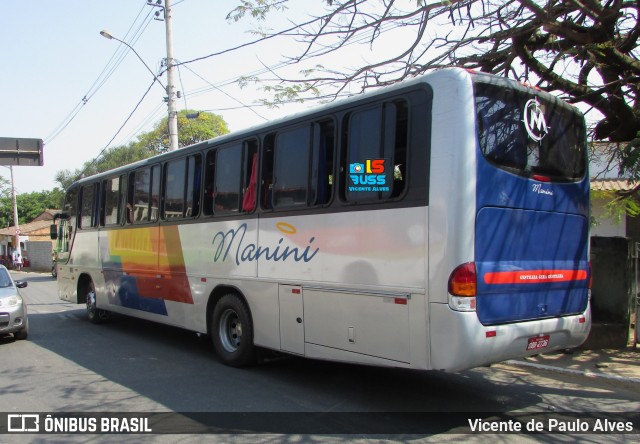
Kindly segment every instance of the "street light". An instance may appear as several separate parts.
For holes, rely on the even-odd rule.
[[[171,13],[170,0],[165,0],[165,14],[167,41],[167,84],[166,88],[131,45],[111,35],[108,31],[104,30],[100,31],[100,35],[106,38],[115,40],[123,44],[133,51],[134,53],[150,72],[158,83],[163,86],[167,95],[166,99],[168,108],[168,130],[171,150],[175,150],[179,148],[177,121],[177,114],[175,100],[176,95],[175,90],[172,36],[171,25]]]
[[[105,30],[100,31],[100,35],[110,40],[112,39],[117,41],[123,44],[129,48],[138,58],[152,75],[155,80],[164,88],[166,88],[142,58],[133,47],[126,42],[115,37]]]

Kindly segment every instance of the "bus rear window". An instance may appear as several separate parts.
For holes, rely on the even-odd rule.
[[[476,83],[476,109],[480,149],[487,160],[499,167],[524,176],[541,175],[556,181],[574,181],[583,177],[586,170],[586,134],[583,118],[569,106],[559,101],[547,101],[526,92],[484,83]]]

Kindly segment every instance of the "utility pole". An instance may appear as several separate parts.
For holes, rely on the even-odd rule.
[[[178,132],[176,102],[177,95],[175,84],[175,67],[173,55],[173,40],[172,19],[171,0],[164,0],[164,7],[161,0],[147,0],[148,5],[159,9],[155,14],[155,20],[165,21],[166,35],[166,46],[167,56],[165,62],[167,69],[167,81],[166,92],[167,96],[165,98],[168,108],[168,130],[170,142],[170,151],[178,149]]]
[[[11,177],[12,194],[13,202],[13,212],[15,235],[15,246],[16,252],[22,256],[21,248],[20,243],[20,233],[18,217],[17,200],[17,196],[16,189],[14,183],[14,179],[12,166],[9,166]]]
[[[170,142],[170,150],[175,150],[179,148],[178,143],[178,134],[176,102],[175,71],[173,53],[173,40],[172,19],[171,0],[165,0],[165,9],[166,41],[167,59],[166,57],[167,73],[167,91],[168,113],[168,127]]]

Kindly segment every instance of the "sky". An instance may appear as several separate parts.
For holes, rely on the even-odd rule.
[[[16,190],[19,194],[52,189],[58,185],[54,179],[57,172],[66,169],[73,171],[94,158],[106,147],[120,146],[135,140],[135,136],[148,131],[167,114],[164,89],[157,84],[153,86],[125,126],[119,131],[153,81],[152,75],[136,55],[116,41],[101,37],[100,30],[107,30],[115,37],[130,43],[153,73],[161,72],[161,62],[166,56],[165,22],[153,19],[154,7],[147,5],[147,0],[56,0],[0,0],[0,39],[2,51],[1,79],[4,86],[0,112],[0,137],[40,138],[44,140],[44,167],[19,166],[13,167]],[[293,51],[296,43],[280,38],[179,67],[176,87],[183,96],[177,103],[178,109],[198,109],[222,115],[232,132],[317,105],[310,103],[288,105],[277,109],[255,106],[258,100],[269,97],[255,85],[240,89],[233,80],[260,70],[267,66],[275,66]],[[240,1],[172,0],[174,58],[179,62],[188,61],[237,46],[256,39],[249,33],[258,23],[249,19],[229,23],[225,17]],[[277,30],[290,27],[292,22],[306,21],[310,14],[322,14],[322,9],[310,10],[314,5],[319,8],[321,1],[290,0],[288,12],[274,12],[262,26]],[[0,176],[10,180],[10,169],[0,166]],[[112,59],[116,53],[125,55],[117,67]],[[166,85],[166,74],[159,78]]]

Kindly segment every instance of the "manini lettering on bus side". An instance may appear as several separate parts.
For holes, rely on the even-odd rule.
[[[245,243],[244,239],[247,229],[247,224],[243,223],[236,229],[231,228],[227,231],[220,231],[215,234],[213,238],[212,244],[215,250],[214,257],[214,262],[224,262],[228,257],[235,245],[235,263],[238,265],[243,262],[249,262],[258,260],[262,256],[265,260],[274,261],[285,261],[291,258],[294,262],[310,262],[319,251],[319,247],[312,250],[312,245],[316,237],[310,238],[306,247],[301,250],[297,247],[292,247],[283,243],[286,240],[282,236],[278,241],[276,245],[268,246],[258,245],[254,243]],[[298,232],[294,226],[285,222],[280,222],[275,225],[284,235],[291,234]]]

